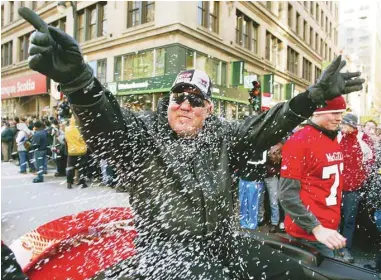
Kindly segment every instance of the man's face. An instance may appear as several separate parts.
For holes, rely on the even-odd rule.
[[[176,94],[171,94],[168,110],[168,120],[169,124],[172,129],[178,136],[183,137],[195,137],[203,127],[205,119],[208,117],[213,110],[213,104],[206,100],[201,100],[201,104],[204,106],[192,106],[187,97],[182,102],[176,101]],[[201,97],[200,93],[196,89],[187,88],[183,90],[186,94],[185,96],[191,95],[195,95],[196,100]],[[178,94],[181,95],[182,93]]]
[[[355,131],[355,128],[349,125],[345,124],[341,124],[341,131],[345,134],[351,133]]]
[[[313,119],[314,122],[321,127],[322,127],[328,130],[333,131],[337,130],[343,118],[341,111],[337,113],[328,113],[314,114]]]
[[[376,125],[372,122],[367,122],[364,127],[364,132],[367,134],[372,136],[376,134]]]

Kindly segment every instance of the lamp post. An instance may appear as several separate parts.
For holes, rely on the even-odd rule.
[[[75,1],[58,1],[57,6],[57,10],[58,10],[60,14],[65,14],[67,8],[66,3],[67,2],[69,2],[71,7],[72,7],[73,17],[73,36],[76,40],[77,22],[77,2]]]

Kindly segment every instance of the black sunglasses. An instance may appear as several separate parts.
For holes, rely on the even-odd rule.
[[[187,99],[191,107],[203,107],[205,106],[204,101],[205,99],[201,96],[197,94],[194,94],[186,92],[181,92],[183,93],[172,93],[172,98],[176,103],[180,105],[182,103]]]

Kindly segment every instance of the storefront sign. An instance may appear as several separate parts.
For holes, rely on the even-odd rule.
[[[156,77],[136,79],[128,81],[122,81],[117,83],[116,90],[117,94],[129,94],[145,92],[153,91],[158,90],[167,91],[171,88],[176,77],[176,75],[166,75],[162,76],[158,76]]]
[[[37,73],[32,73],[34,74],[27,75],[20,77],[12,79],[6,80],[2,80],[1,95],[1,99],[12,98],[16,97],[29,96],[43,94],[47,93],[47,79],[44,75]]]

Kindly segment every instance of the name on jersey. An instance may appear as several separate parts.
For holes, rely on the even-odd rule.
[[[335,153],[330,153],[326,154],[326,155],[328,162],[338,161],[343,160],[343,154],[340,152],[333,152]]]

